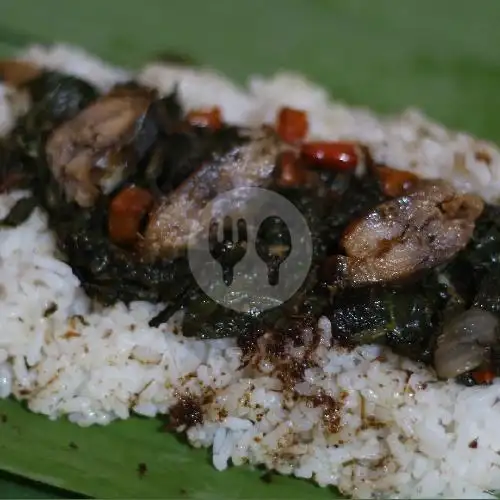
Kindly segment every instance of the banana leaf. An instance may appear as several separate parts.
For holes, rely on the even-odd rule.
[[[167,50],[185,53],[201,63],[215,67],[242,83],[251,72],[267,74],[284,68],[305,73],[339,98],[356,105],[369,106],[380,112],[392,113],[412,104],[450,127],[467,130],[485,138],[500,142],[500,115],[494,108],[500,83],[500,31],[498,27],[500,4],[497,0],[442,0],[438,2],[383,0],[217,0],[148,1],[117,0],[74,2],[59,0],[3,0],[0,4],[0,56],[7,56],[26,43],[60,41],[79,45],[115,63],[135,67]],[[18,402],[3,399],[0,403],[0,470],[0,497],[48,498],[84,495],[106,498],[305,498],[339,498],[337,490],[319,488],[305,481],[277,476],[243,467],[217,473],[212,467],[207,450],[193,450],[177,436],[161,432],[159,420],[134,418],[105,427],[80,428],[63,420],[54,422],[30,413]],[[20,477],[32,479],[33,483],[23,483]],[[62,490],[47,489],[42,483]]]

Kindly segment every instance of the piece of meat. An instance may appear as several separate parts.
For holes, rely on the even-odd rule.
[[[352,224],[346,229],[341,242],[345,255],[333,256],[330,260],[326,268],[330,274],[330,282],[349,286],[358,286],[371,283],[395,281],[410,275],[417,271],[433,267],[447,261],[466,246],[472,235],[476,220],[482,212],[484,204],[480,198],[473,195],[456,193],[450,185],[441,181],[421,181],[412,193],[383,203]]]
[[[227,154],[203,165],[186,180],[151,213],[141,246],[144,254],[154,258],[160,256],[174,256],[185,249],[190,236],[196,236],[203,228],[208,228],[210,215],[203,211],[207,204],[223,192],[242,187],[261,187],[271,180],[271,175],[274,169],[277,155],[287,147],[273,131],[264,128],[249,132],[250,140],[242,145],[237,146]],[[212,212],[212,217],[223,216],[223,207],[220,207],[220,213]],[[243,196],[241,202],[242,206],[246,201]]]
[[[16,60],[0,60],[0,81],[13,87],[20,87],[23,85],[39,76],[42,72],[42,68],[28,61]]]
[[[136,150],[132,146],[143,124],[146,113],[155,96],[155,92],[144,88],[131,88],[129,89],[118,89],[100,98],[81,112],[73,119],[61,125],[52,133],[47,142],[46,151],[48,164],[55,178],[59,182],[65,193],[68,200],[74,201],[82,207],[92,206],[100,192],[107,194],[113,190],[122,179],[129,163],[134,161],[133,154]]]

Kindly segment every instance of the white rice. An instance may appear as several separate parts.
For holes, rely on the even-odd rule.
[[[487,492],[500,488],[500,432],[496,432],[500,416],[500,382],[488,387],[468,388],[437,381],[433,372],[372,345],[349,352],[327,348],[331,325],[324,317],[320,322],[321,340],[313,355],[318,367],[306,370],[305,380],[294,389],[302,396],[294,398],[283,387],[269,363],[261,363],[260,370],[241,369],[241,353],[232,340],[197,341],[174,334],[174,323],[150,329],[146,322],[159,307],[137,302],[127,309],[122,303],[104,310],[92,309],[69,266],[58,260],[53,235],[48,231],[45,215],[38,209],[22,227],[0,231],[0,397],[14,396],[27,401],[30,409],[54,419],[65,415],[78,425],[107,424],[135,413],[150,416],[169,412],[182,394],[212,395],[203,408],[204,422],[186,431],[193,446],[213,447],[213,465],[220,470],[243,463],[264,464],[281,472],[315,480],[320,486],[337,485],[344,494],[359,498],[380,496],[395,498],[491,498]],[[298,75],[282,73],[271,78],[253,77],[243,89],[211,70],[197,70],[150,64],[140,74],[140,80],[167,93],[177,83],[185,106],[220,105],[227,120],[238,124],[272,122],[279,106],[288,105],[308,110],[312,138],[362,140],[372,147],[376,158],[398,168],[412,170],[424,176],[446,178],[462,189],[479,193],[490,202],[500,199],[500,149],[463,133],[451,132],[412,109],[392,118],[381,118],[366,110],[350,108],[329,98],[325,91]],[[128,72],[112,67],[76,48],[62,46],[29,48],[21,57],[85,78],[103,89],[130,76]],[[321,390],[341,403],[338,412],[340,423],[338,432],[329,432],[323,423],[322,408],[308,405],[309,396]],[[4,86],[0,88],[0,132],[5,133],[16,119]],[[0,195],[1,218],[23,193]],[[43,312],[52,304],[57,304],[57,311],[46,319]]]

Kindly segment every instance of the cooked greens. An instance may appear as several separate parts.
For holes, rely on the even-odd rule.
[[[45,71],[23,86],[33,104],[1,146],[1,191],[30,187],[34,196],[20,200],[1,224],[7,227],[23,223],[37,204],[48,213],[50,227],[56,234],[59,247],[90,296],[104,304],[142,300],[167,304],[164,310],[149,323],[154,327],[168,320],[175,311],[184,309],[183,335],[204,338],[236,337],[247,352],[266,331],[286,337],[326,315],[332,322],[334,341],[347,345],[376,342],[386,344],[402,355],[432,364],[443,377],[463,375],[474,370],[500,370],[494,354],[497,337],[496,318],[500,311],[500,297],[496,285],[500,272],[500,210],[473,196],[458,194],[446,183],[425,181],[374,163],[366,147],[321,143],[310,144],[295,161],[296,147],[285,142],[271,129],[248,130],[213,121],[192,121],[181,105],[175,91],[164,98],[134,82],[118,85],[104,96],[80,79]],[[185,223],[197,217],[204,205],[223,191],[242,185],[266,187],[289,199],[304,216],[312,236],[313,260],[306,283],[283,306],[263,312],[235,313],[212,301],[196,284],[188,265]],[[268,265],[273,280],[273,269],[290,253],[290,236],[281,221],[270,218],[258,231],[257,252]],[[460,336],[466,319],[468,332],[477,320],[488,326],[490,333],[474,360],[469,359],[477,349],[467,349],[468,342]],[[318,153],[338,156],[344,147],[349,147],[351,164],[334,167],[318,160]],[[461,346],[462,365],[450,368],[442,346]],[[365,156],[367,171],[359,175],[353,162],[360,150]],[[218,254],[229,262],[236,261],[235,248],[218,248]]]

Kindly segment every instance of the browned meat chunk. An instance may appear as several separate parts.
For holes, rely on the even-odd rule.
[[[113,91],[97,100],[73,119],[59,126],[50,136],[46,146],[47,159],[51,170],[63,189],[68,199],[83,207],[92,206],[100,192],[107,194],[113,190],[122,179],[127,168],[134,159],[131,155],[131,148],[127,149],[133,142],[148,108],[156,94],[148,89],[139,88]]]
[[[439,181],[422,181],[411,193],[383,203],[349,226],[345,232],[341,242],[346,255],[332,257],[328,267],[333,274],[332,280],[350,287],[379,282],[390,282],[406,277],[419,270],[430,268],[447,261],[466,246],[472,235],[476,221],[483,209],[483,201],[477,196],[466,194],[459,194],[447,183]]]
[[[179,251],[185,249],[189,238],[209,225],[209,221],[203,218],[203,209],[211,201],[223,192],[242,187],[262,187],[270,180],[278,154],[285,146],[274,133],[264,129],[252,132],[250,141],[237,147],[228,154],[202,166],[165,199],[151,215],[142,242],[143,251],[151,257],[164,256],[174,256]],[[246,201],[242,197],[241,204]],[[211,216],[217,216],[216,212]]]

